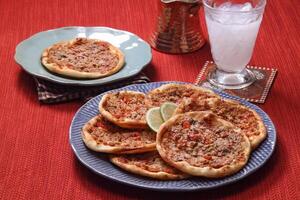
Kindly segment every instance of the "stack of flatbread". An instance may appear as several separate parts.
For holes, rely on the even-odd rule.
[[[86,123],[82,129],[82,138],[88,148],[95,151],[109,154],[109,160],[116,165],[125,170],[140,175],[163,180],[173,180],[186,178],[192,176],[198,176],[212,178],[218,178],[234,174],[245,166],[252,150],[256,148],[266,137],[266,130],[259,115],[253,110],[234,101],[222,99],[212,91],[189,84],[167,84],[153,90],[146,94],[133,91],[124,91],[113,93],[108,93],[103,96],[99,104],[99,114]],[[149,129],[146,120],[146,114],[149,109],[161,105],[166,102],[174,102],[177,106],[174,115],[161,125],[157,133]]]

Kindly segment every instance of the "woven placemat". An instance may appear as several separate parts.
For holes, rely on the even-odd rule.
[[[38,95],[38,99],[40,102],[49,104],[52,103],[57,103],[69,101],[79,99],[86,101],[95,96],[99,94],[109,90],[114,89],[132,84],[137,84],[150,82],[150,80],[143,72],[133,77],[122,81],[121,81],[108,84],[96,86],[72,86],[59,84],[45,80],[34,77],[37,89]]]
[[[263,103],[265,102],[272,85],[275,79],[277,73],[277,69],[273,68],[262,67],[256,66],[249,66],[248,64],[247,68],[252,70],[257,80],[254,83],[247,87],[242,89],[233,89],[235,90],[228,89],[224,89],[216,87],[210,84],[206,79],[207,76],[209,72],[215,68],[217,66],[211,61],[207,61],[204,65],[202,69],[196,79],[195,84],[206,87],[215,89],[226,92],[233,95],[238,96],[248,101],[256,103]]]

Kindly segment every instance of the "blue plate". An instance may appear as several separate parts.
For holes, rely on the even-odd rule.
[[[15,60],[25,71],[37,77],[61,84],[74,85],[89,86],[106,84],[128,78],[137,74],[151,61],[152,57],[151,49],[148,43],[132,33],[125,31],[104,27],[65,27],[63,28],[59,28],[38,33],[23,41],[16,47]],[[120,49],[125,55],[125,66],[117,73],[107,77],[96,79],[75,79],[59,76],[46,70],[42,65],[40,60],[43,50],[57,42],[64,41],[76,38],[77,37],[85,37],[87,38],[104,40],[109,42]]]
[[[264,164],[270,157],[273,153],[276,141],[276,130],[271,120],[265,112],[255,105],[234,96],[220,92],[216,92],[222,97],[239,101],[246,106],[255,110],[262,118],[267,130],[268,136],[256,150],[252,154],[246,166],[236,174],[224,178],[216,179],[196,178],[192,178],[184,180],[172,181],[163,181],[146,178],[128,173],[110,163],[105,154],[93,152],[86,148],[81,138],[81,129],[86,122],[99,113],[98,110],[98,104],[104,94],[97,96],[89,101],[78,110],[74,117],[70,127],[70,142],[73,150],[78,159],[87,167],[96,173],[103,176],[118,182],[142,188],[166,191],[188,191],[210,189],[222,186],[242,179],[254,172]],[[146,93],[151,90],[169,82],[155,82],[151,83],[132,85],[111,91],[131,90],[143,92]],[[181,82],[175,82],[179,83],[186,84]]]

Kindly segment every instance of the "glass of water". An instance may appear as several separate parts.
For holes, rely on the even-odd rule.
[[[203,0],[206,21],[213,59],[217,68],[208,75],[208,81],[215,86],[227,89],[240,89],[248,86],[255,81],[255,75],[248,69],[246,67],[251,58],[257,35],[262,20],[264,9],[266,4],[266,0]]]

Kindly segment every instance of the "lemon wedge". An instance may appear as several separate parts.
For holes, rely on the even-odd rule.
[[[166,102],[162,104],[160,108],[161,115],[164,121],[166,121],[171,118],[174,112],[177,107],[178,106],[174,103],[170,102]]]
[[[148,125],[152,130],[156,132],[158,131],[160,126],[164,123],[164,121],[161,115],[160,108],[161,107],[156,107],[149,109],[146,114],[146,120]]]

